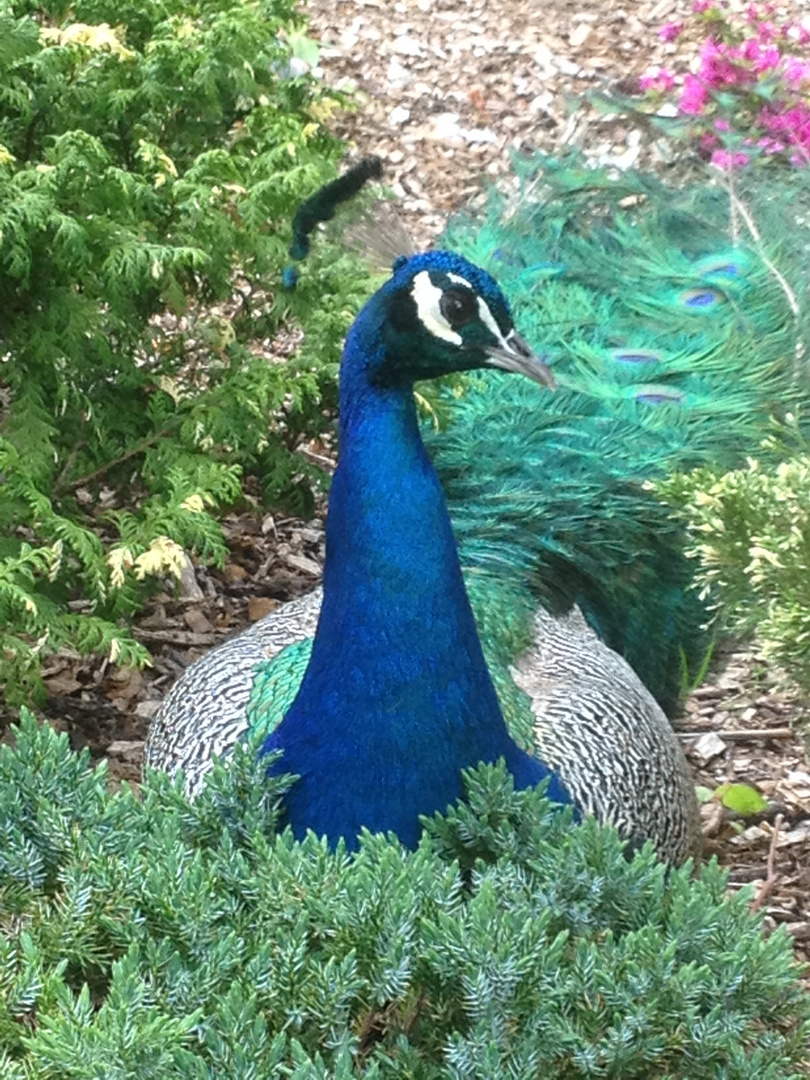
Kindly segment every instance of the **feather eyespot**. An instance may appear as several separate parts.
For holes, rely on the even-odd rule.
[[[451,327],[456,330],[473,321],[478,315],[478,306],[474,293],[464,289],[447,289],[442,294],[439,305],[440,311]]]

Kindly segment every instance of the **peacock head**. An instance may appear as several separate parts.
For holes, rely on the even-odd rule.
[[[497,368],[523,374],[539,383],[554,388],[554,378],[548,366],[515,331],[508,303],[495,281],[488,273],[456,254],[445,251],[434,251],[396,259],[392,277],[370,302],[379,320],[377,324],[382,347],[369,356],[369,379],[379,386],[401,386],[455,372],[486,368]]]

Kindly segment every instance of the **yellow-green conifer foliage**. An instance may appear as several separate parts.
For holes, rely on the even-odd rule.
[[[225,550],[213,512],[238,498],[246,471],[261,476],[267,496],[291,499],[301,509],[311,497],[312,470],[295,451],[303,433],[318,434],[332,399],[339,344],[366,279],[328,250],[315,254],[295,295],[279,290],[290,219],[298,202],[333,173],[340,147],[320,122],[335,105],[306,71],[317,55],[290,0],[147,0],[143,3],[81,0],[71,4],[1,0],[0,9],[0,680],[12,701],[36,691],[37,664],[44,653],[66,642],[128,662],[143,661],[144,652],[129,635],[121,618],[137,608],[153,576],[177,571],[179,547],[214,560]],[[290,359],[268,360],[277,331],[292,321],[304,326],[306,344]]]

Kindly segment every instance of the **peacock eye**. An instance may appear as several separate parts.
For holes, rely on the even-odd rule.
[[[439,304],[440,312],[454,330],[459,329],[475,319],[478,314],[478,307],[474,294],[468,290],[456,289],[451,289],[443,292]]]

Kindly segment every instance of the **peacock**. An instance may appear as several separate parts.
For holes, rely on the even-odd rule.
[[[485,218],[456,218],[441,250],[397,256],[390,277],[362,310],[347,336],[340,374],[340,459],[330,493],[323,588],[288,603],[189,667],[167,696],[149,728],[146,764],[173,772],[182,768],[188,792],[197,793],[215,756],[225,755],[249,732],[264,734],[263,751],[285,751],[269,768],[297,774],[284,810],[296,836],[310,829],[353,846],[360,829],[393,830],[409,846],[418,840],[420,815],[443,809],[462,794],[462,768],[503,757],[518,787],[547,780],[550,797],[616,826],[631,850],[649,839],[661,858],[675,864],[700,848],[698,816],[689,770],[670,724],[688,675],[707,654],[706,602],[693,590],[682,530],[649,487],[657,476],[703,463],[732,467],[760,444],[775,412],[803,400],[806,382],[796,370],[797,317],[788,284],[757,238],[746,247],[730,227],[728,195],[710,183],[682,195],[649,176],[610,173],[546,159],[528,165],[519,197],[493,196]],[[380,169],[365,161],[304,203],[294,222],[293,255],[306,255],[309,232]],[[462,371],[464,380],[444,392],[451,423],[418,427],[411,384]],[[508,379],[497,367],[530,375]]]

